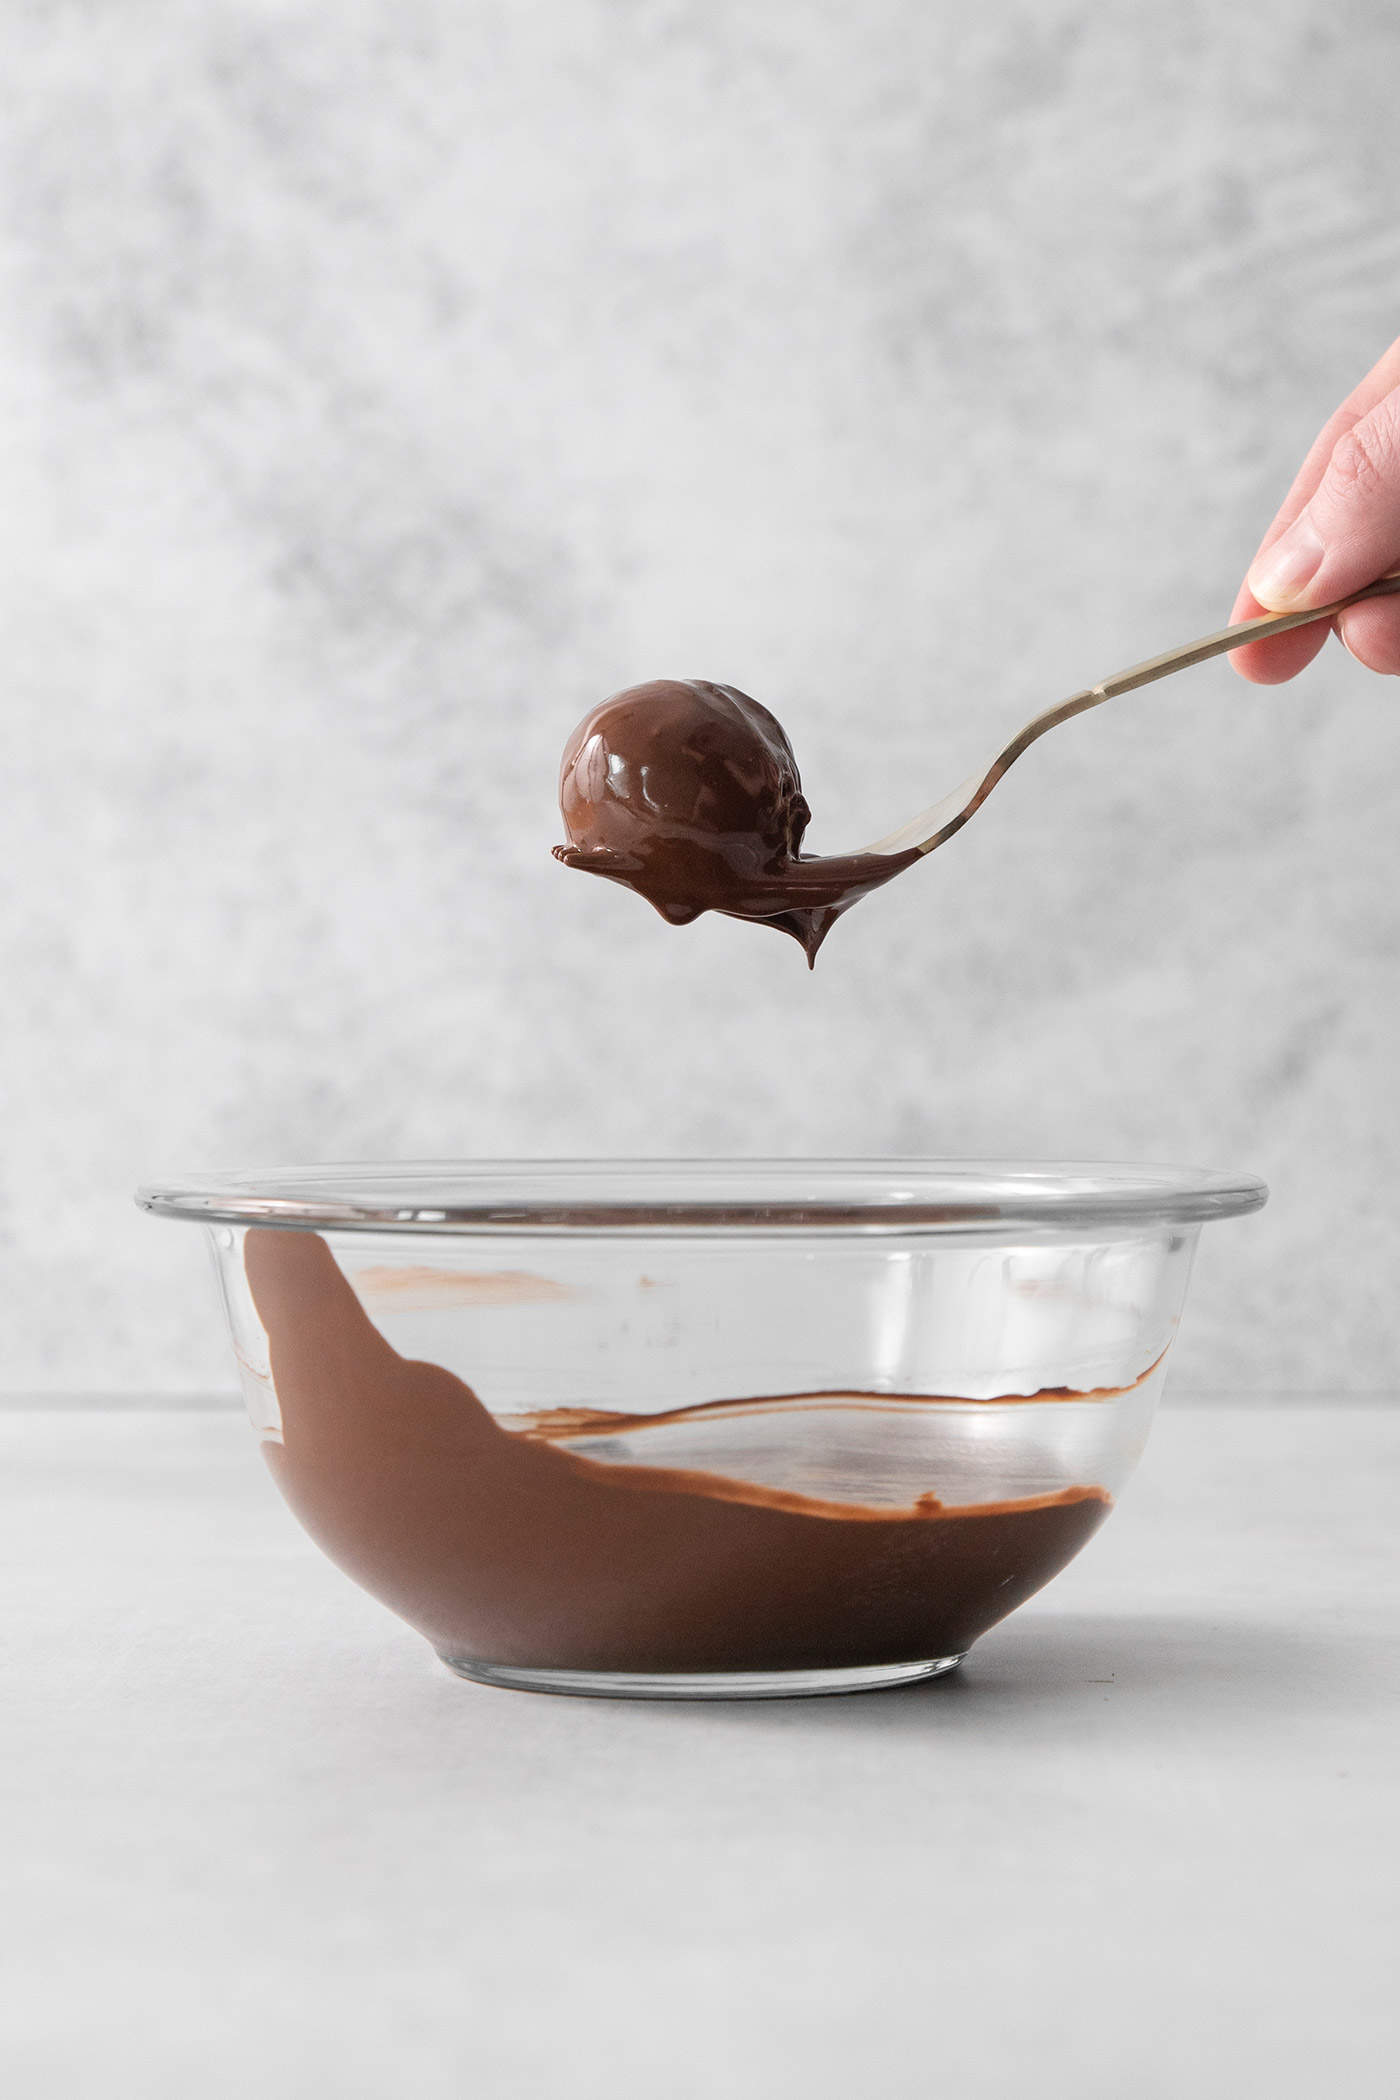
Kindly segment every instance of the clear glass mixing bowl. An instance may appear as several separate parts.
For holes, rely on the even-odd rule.
[[[1108,1513],[1140,1454],[1163,1382],[1201,1223],[1258,1209],[1266,1194],[1257,1178],[1152,1166],[796,1161],[366,1165],[290,1169],[143,1188],[144,1208],[207,1228],[248,1408],[279,1487],[309,1532],[348,1573],[426,1635],[454,1671],[495,1685],[678,1698],[832,1691],[905,1682],[953,1668],[973,1640],[1058,1572]]]

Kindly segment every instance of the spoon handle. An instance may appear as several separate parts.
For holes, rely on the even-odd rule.
[[[1192,643],[1171,650],[1118,673],[1091,689],[1097,701],[1117,696],[1241,646],[1310,623],[1331,618],[1348,607],[1369,599],[1400,592],[1400,571],[1384,577],[1343,598],[1317,609],[1265,615],[1221,629]]]
[[[865,850],[873,855],[913,851],[924,855],[946,841],[968,822],[1012,765],[1036,741],[1049,730],[1111,699],[1250,642],[1330,617],[1363,600],[1400,593],[1400,573],[1396,571],[1329,605],[1309,610],[1265,615],[1226,628],[1126,669],[1034,716],[1002,749],[988,767],[906,825]]]

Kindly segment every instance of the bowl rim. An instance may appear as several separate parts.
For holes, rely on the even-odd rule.
[[[1160,1164],[869,1157],[741,1159],[707,1158],[655,1159],[508,1159],[332,1163],[193,1175],[148,1183],[136,1191],[136,1204],[154,1215],[216,1225],[385,1234],[756,1235],[795,1233],[932,1237],[970,1233],[992,1236],[1028,1231],[1058,1235],[1192,1224],[1254,1212],[1267,1201],[1267,1185],[1256,1175]]]

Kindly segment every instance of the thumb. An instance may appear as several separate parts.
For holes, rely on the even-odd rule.
[[[1267,609],[1285,611],[1330,603],[1400,567],[1400,388],[1394,388],[1338,437],[1313,496],[1286,531],[1257,557],[1247,580],[1254,599]]]

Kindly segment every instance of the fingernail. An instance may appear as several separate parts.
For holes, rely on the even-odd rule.
[[[1308,513],[1305,509],[1283,535],[1257,558],[1248,575],[1249,588],[1260,605],[1272,610],[1286,610],[1302,596],[1320,566],[1325,549]]]

